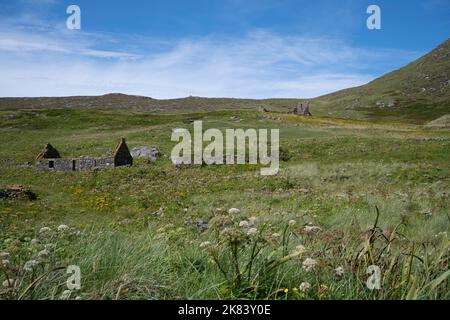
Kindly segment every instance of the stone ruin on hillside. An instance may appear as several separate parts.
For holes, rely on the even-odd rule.
[[[112,156],[108,156],[96,158],[87,157],[79,158],[62,158],[59,153],[51,144],[47,144],[37,157],[35,163],[36,170],[41,171],[77,171],[95,169],[102,169],[121,166],[131,166],[134,162],[124,138],[122,138],[118,144]]]
[[[304,116],[312,116],[312,115],[309,110],[310,104],[309,106],[309,101],[305,102],[302,102],[298,103],[297,107],[295,107],[292,113],[297,115]]]

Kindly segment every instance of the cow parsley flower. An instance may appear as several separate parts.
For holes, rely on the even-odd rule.
[[[300,291],[305,292],[309,291],[311,287],[311,285],[307,282],[302,282],[299,287]]]
[[[10,256],[11,255],[7,252],[0,252],[0,258],[9,258]]]
[[[211,244],[211,242],[207,241],[203,242],[200,244],[201,249],[202,248],[206,248],[210,246]]]
[[[240,212],[240,210],[236,208],[233,208],[229,209],[228,213],[234,215],[239,214]]]
[[[5,268],[6,268],[10,265],[10,261],[6,259],[3,260],[2,259],[0,265]]]
[[[306,247],[302,245],[298,245],[297,247],[296,245],[295,252],[298,254],[302,254],[306,251]]]
[[[47,257],[50,253],[48,249],[45,249],[43,250],[38,253],[38,257],[41,258]]]
[[[23,269],[27,272],[32,272],[34,268],[35,268],[39,265],[39,261],[35,260],[31,260],[26,262]]]
[[[247,221],[241,221],[239,224],[240,227],[244,228],[248,228],[249,226],[249,222]]]
[[[251,228],[247,231],[247,235],[251,236],[255,236],[258,232],[259,231],[255,228]]]
[[[273,233],[272,236],[274,238],[279,238],[281,235],[278,233]]]
[[[303,230],[306,234],[313,234],[321,231],[321,228],[317,226],[305,226]]]
[[[58,231],[60,232],[64,232],[70,229],[69,228],[67,225],[61,224],[63,225],[59,225],[57,228]]]
[[[316,267],[317,263],[317,261],[311,258],[306,258],[303,262],[303,267],[306,271],[310,271],[314,269]]]
[[[47,233],[52,231],[51,228],[47,227],[42,227],[39,232],[41,234]]]
[[[295,220],[291,220],[288,222],[289,226],[293,226],[297,223],[296,222]]]
[[[339,267],[335,269],[335,273],[338,277],[342,277],[345,273],[345,272],[344,268],[340,266],[341,267]]]

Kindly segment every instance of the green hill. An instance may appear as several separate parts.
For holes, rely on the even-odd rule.
[[[450,113],[450,38],[428,54],[400,69],[387,74],[365,85],[340,91],[317,98],[313,100],[317,112],[337,117],[344,117],[368,120],[389,120],[420,123],[430,121]]]

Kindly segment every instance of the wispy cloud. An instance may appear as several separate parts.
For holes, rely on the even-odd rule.
[[[116,92],[144,95],[159,98],[169,98],[193,95],[201,96],[262,98],[273,97],[312,97],[349,87],[363,84],[373,79],[376,74],[370,66],[391,61],[393,56],[398,56],[400,65],[415,58],[419,54],[381,49],[375,51],[350,46],[343,41],[334,39],[279,35],[262,30],[257,30],[239,38],[209,37],[179,39],[171,42],[120,35],[91,34],[66,31],[61,25],[34,32],[20,28],[0,28],[0,96],[39,96],[92,95]]]

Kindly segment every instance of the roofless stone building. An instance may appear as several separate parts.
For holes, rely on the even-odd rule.
[[[35,163],[35,167],[37,171],[76,171],[96,169],[102,169],[121,166],[131,166],[134,162],[124,138],[122,138],[118,144],[112,156],[108,156],[96,158],[62,158],[59,153],[51,144],[47,144],[37,157]]]

